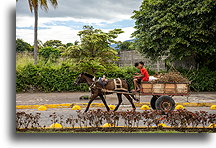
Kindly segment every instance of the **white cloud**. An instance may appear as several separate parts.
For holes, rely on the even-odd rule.
[[[134,9],[138,9],[139,6],[142,0],[89,0],[66,0],[60,1],[57,9],[53,9],[51,6],[47,13],[43,11],[39,10],[39,15],[38,26],[44,28],[38,30],[38,39],[44,42],[48,40],[55,39],[61,40],[63,43],[72,42],[80,39],[77,35],[83,25],[89,25],[98,26],[102,28],[109,28],[107,29],[101,29],[104,31],[108,31],[113,27],[120,28],[125,32],[119,35],[119,36],[116,40],[124,41],[130,39],[131,34],[134,30],[133,26],[128,25],[124,25],[112,24],[113,23],[117,23],[123,20],[131,20],[131,16]],[[33,40],[34,34],[33,30],[34,22],[34,17],[33,13],[30,13],[29,7],[27,1],[17,1],[17,15],[16,20],[17,32],[16,37],[21,38],[30,43],[33,44]],[[75,22],[70,25],[63,23],[67,23],[70,21]]]
[[[89,24],[94,23],[98,25],[98,26],[102,26],[103,25],[101,20],[95,19],[78,19],[72,18],[66,17],[68,18],[40,18],[39,21],[39,27],[45,27],[45,29],[39,29],[38,32],[38,39],[44,42],[48,40],[53,40],[55,39],[60,40],[64,43],[73,42],[77,40],[79,40],[79,38],[77,34],[80,30],[73,29],[72,27],[68,27],[63,25],[54,25],[55,21],[61,22],[70,21],[83,22],[81,23]],[[25,41],[31,44],[33,44],[34,31],[31,29],[25,28],[21,28],[23,29],[16,29],[16,36],[17,38],[21,38]],[[18,17],[16,18],[17,22],[16,26],[19,27],[32,27],[33,29],[34,23],[34,18],[32,17]],[[119,37],[115,40],[119,41],[123,41],[131,39],[130,37],[132,32],[134,31],[134,27],[126,27],[121,29],[125,32],[119,35]],[[101,29],[106,32],[107,32],[112,29]],[[53,23],[50,25],[46,25],[46,23]]]
[[[126,27],[121,29],[125,32],[121,34],[120,34],[116,40],[123,41],[132,39],[131,36],[131,34],[136,30],[132,27]]]
[[[120,20],[115,20],[109,21],[111,20],[105,20],[93,18],[89,19],[81,19],[69,17],[40,17],[38,20],[38,26],[41,27],[46,27],[48,26],[44,24],[47,23],[53,23],[57,21],[60,22],[72,21],[75,22],[87,24],[89,25],[94,24],[98,26],[102,26],[104,25],[103,23],[107,24],[111,24],[116,22]],[[34,17],[24,16],[17,16],[16,19],[16,27],[33,27],[34,25]],[[123,15],[119,17],[125,18],[129,16]]]
[[[39,30],[39,39],[43,41],[44,42],[48,40],[60,40],[64,43],[73,42],[80,39],[79,38],[77,35],[77,34],[79,30],[74,30],[68,27],[62,26],[53,26],[49,29],[45,29]]]
[[[16,27],[30,27],[34,25],[34,17],[29,17],[25,16],[27,17],[16,17]]]
[[[31,44],[33,43],[33,30],[27,29],[16,29],[16,38],[20,38],[27,42]]]
[[[60,40],[64,43],[73,42],[80,39],[79,38],[77,35],[77,34],[79,30],[74,30],[68,27],[64,26],[51,26],[50,28],[46,29],[42,29],[38,30],[38,40],[41,40],[43,43],[47,41],[48,40]],[[33,44],[34,36],[34,31],[29,29],[16,29],[17,34],[17,38],[20,38],[27,42],[31,44]]]
[[[38,39],[42,41],[43,43],[47,41],[48,40],[56,40],[56,39],[61,41],[64,43],[73,42],[77,40],[80,41],[79,36],[77,36],[77,33],[81,30],[75,30],[65,26],[52,26],[48,29],[42,29],[38,30]],[[17,38],[20,38],[27,42],[31,44],[33,44],[34,36],[34,31],[30,29],[16,29],[17,34]],[[121,34],[120,34],[116,40],[117,41],[123,41],[131,39],[131,34],[134,30],[134,28],[132,27],[121,28],[125,32]],[[107,32],[111,29],[102,29],[103,31]]]

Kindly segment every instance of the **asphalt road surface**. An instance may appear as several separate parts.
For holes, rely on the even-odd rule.
[[[16,96],[16,105],[30,105],[51,104],[72,103],[86,103],[89,101],[87,100],[81,100],[78,98],[84,95],[90,95],[90,93],[88,92],[68,92],[66,93],[18,93]],[[72,110],[70,109],[72,108],[48,108],[48,110],[44,111],[39,111],[36,109],[18,109],[15,111],[19,112],[23,111],[27,113],[41,113],[40,125],[43,126],[49,126],[52,124],[51,119],[49,116],[51,113],[56,112],[58,116],[64,115],[64,120],[71,115],[75,116],[77,115],[76,111]],[[174,96],[173,98],[177,104],[178,101],[179,102],[200,102],[198,103],[205,102],[216,102],[216,96],[215,92],[206,92],[202,93],[191,93],[191,94],[188,98],[184,96]],[[199,111],[201,110],[206,111],[209,113],[214,113],[215,115],[216,111],[214,110],[210,110],[210,107],[186,107],[187,110],[192,111]],[[123,98],[123,102],[118,111],[131,110],[131,106],[128,100],[124,97]],[[116,94],[111,94],[113,95],[107,95],[106,98],[108,104],[112,104],[116,105],[118,103]],[[141,96],[140,101],[141,102],[149,102],[152,96]],[[102,101],[100,100],[96,100],[92,103],[102,103]],[[124,125],[123,121],[120,121],[120,125]],[[137,111],[141,111],[139,107],[137,107]],[[67,123],[63,123],[63,126],[69,126],[65,124]],[[82,108],[81,111],[83,112],[85,108]],[[105,110],[105,107],[103,107],[102,110]],[[95,108],[89,108],[92,109],[97,109]],[[144,125],[139,125],[142,126]]]
[[[88,92],[65,92],[63,93],[20,93],[16,94],[16,105],[29,105],[48,104],[52,104],[71,103],[86,103],[89,101],[87,100],[80,100],[79,98],[82,96],[90,96],[90,93]],[[204,92],[200,93],[191,93],[191,94],[188,98],[185,96],[174,96],[173,98],[177,104],[178,101],[179,102],[200,102],[198,103],[205,102],[216,102],[216,93],[214,92]],[[106,100],[108,104],[116,104],[118,103],[116,94],[106,95]],[[149,102],[152,96],[148,95],[146,96],[141,96],[140,101],[141,102]],[[124,97],[123,96],[123,100],[122,104],[127,105],[129,105],[130,104],[128,100]],[[94,100],[93,103],[102,103],[102,101],[100,100]]]

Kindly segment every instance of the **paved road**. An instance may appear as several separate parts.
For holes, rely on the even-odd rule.
[[[79,100],[79,97],[85,95],[90,95],[90,93],[88,92],[66,92],[62,93],[20,93],[16,94],[16,104],[19,105],[26,105],[45,104],[52,104],[71,103],[86,103],[89,101],[87,100]],[[187,102],[185,101],[194,102],[216,102],[216,93],[214,92],[204,92],[200,93],[190,93],[192,94],[188,97],[188,101],[187,98],[184,96],[177,96],[173,97],[176,102]],[[107,95],[106,98],[108,104],[117,104],[117,98],[116,94],[111,94],[113,95]],[[141,102],[149,102],[152,96],[141,96]],[[124,97],[123,98],[123,104],[129,104],[128,100]],[[94,103],[102,103],[102,101],[100,100],[95,100]]]
[[[46,104],[52,104],[71,103],[85,103],[89,101],[87,100],[79,100],[79,97],[85,95],[90,95],[90,93],[88,92],[69,92],[65,93],[18,93],[16,96],[16,104],[19,105],[25,105]],[[48,116],[54,112],[55,112],[59,115],[63,115],[65,119],[71,115],[76,116],[76,111],[72,110],[69,108],[50,108],[46,111],[39,111],[35,109],[17,109],[17,112],[23,111],[27,113],[41,113],[40,125],[43,126],[45,125],[46,127],[52,125],[51,118]],[[190,102],[215,102],[216,97],[216,93],[193,93],[189,96],[188,101]],[[215,110],[210,110],[210,108],[208,107],[186,107],[187,110],[194,111],[204,110],[210,113],[215,113]],[[123,104],[124,105],[120,106],[119,111],[130,110],[131,108],[130,104],[126,98],[124,98],[123,100]],[[111,94],[113,95],[108,95],[106,98],[108,104],[117,104],[117,98],[115,94]],[[173,99],[177,102],[185,102],[187,101],[186,97],[177,96]],[[152,96],[141,96],[141,102],[149,102]],[[100,103],[103,101],[99,100],[95,100],[94,102]],[[120,121],[120,125],[124,125],[123,121]],[[69,126],[65,123],[63,123],[63,126]],[[136,111],[141,111],[138,107]],[[83,107],[81,111],[85,111]],[[105,107],[101,109],[105,110]]]

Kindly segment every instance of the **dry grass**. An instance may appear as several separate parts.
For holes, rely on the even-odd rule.
[[[16,53],[16,69],[18,69],[24,67],[25,65],[32,64],[34,63],[33,54],[34,53],[25,52],[21,52],[23,53]]]
[[[182,76],[180,72],[170,72],[163,74],[159,74],[157,77],[158,79],[151,82],[166,82],[181,83],[189,83],[189,80],[183,76]]]

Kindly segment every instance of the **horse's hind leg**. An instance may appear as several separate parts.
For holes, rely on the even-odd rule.
[[[132,106],[133,110],[136,110],[136,108],[131,97],[129,96],[131,95],[125,94],[123,95],[128,99]]]
[[[90,101],[89,101],[87,106],[85,112],[87,112],[90,106],[93,101],[98,95],[93,94],[90,98]]]
[[[114,110],[115,111],[117,111],[119,107],[122,102],[122,94],[117,93],[119,103],[118,101],[118,104]]]
[[[132,97],[135,101],[139,102],[141,101],[134,96],[135,95],[130,95],[130,97]]]
[[[107,110],[108,111],[110,111],[110,108],[109,108],[103,95],[99,95]]]

